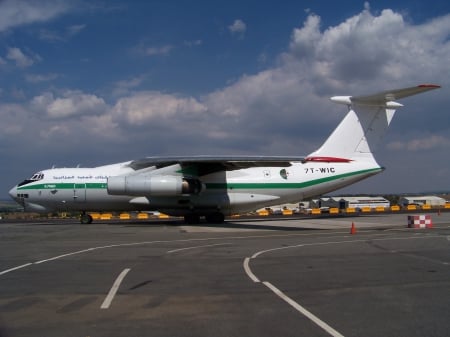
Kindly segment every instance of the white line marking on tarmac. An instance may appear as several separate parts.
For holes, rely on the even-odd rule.
[[[146,241],[121,244],[115,244],[93,247],[86,249],[65,254],[50,258],[19,266],[4,271],[0,271],[0,276],[13,271],[35,264],[39,264],[52,261],[73,255],[80,254],[97,250],[120,247],[133,246],[163,243],[186,242],[196,242],[218,240],[243,240],[263,238],[286,237],[306,237],[314,235],[329,235],[328,231],[323,233],[311,233],[289,234],[260,235],[239,236],[223,237],[213,237],[194,239],[168,240]],[[357,240],[353,241],[347,241],[350,242],[355,242],[366,241],[364,240]],[[345,234],[342,232],[332,232],[335,234]],[[371,234],[371,236],[378,235],[384,235],[382,234]],[[328,242],[324,244],[336,243],[338,242]],[[397,238],[391,238],[391,240],[395,240]],[[306,245],[315,245],[313,244],[303,244]],[[334,238],[338,236],[330,236]],[[437,235],[432,237],[438,237]],[[283,247],[282,249],[287,247]]]
[[[100,308],[103,309],[108,309],[117,292],[119,288],[121,283],[127,274],[131,269],[128,268],[123,270],[114,283],[110,291],[106,297]]]
[[[28,264],[24,264],[13,268],[7,269],[9,270],[5,270],[1,272],[0,271],[0,275],[3,275],[10,272],[23,268],[27,267],[33,264],[31,263],[26,263]]]
[[[252,281],[259,284],[261,282],[257,276],[252,272],[249,265],[250,259],[255,258],[263,254],[280,250],[310,246],[317,246],[339,244],[368,242],[367,238],[357,240],[349,240],[307,243],[296,245],[275,248],[264,250],[257,252],[250,257],[246,257],[243,264],[245,272]],[[298,311],[330,334],[335,337],[342,337],[344,336],[332,328],[304,308],[299,304],[287,296],[269,282],[263,281],[262,283],[268,287],[273,292]],[[389,237],[385,238],[377,238],[371,240],[373,241],[407,240],[412,240],[432,238],[437,238],[440,236],[432,235],[431,236],[413,237],[407,237],[393,238]],[[447,262],[437,261],[431,261],[446,265],[447,265]]]
[[[274,251],[281,250],[288,248],[301,247],[305,245],[306,244],[301,244],[292,246],[285,247],[281,247],[265,250],[258,252],[253,255],[252,254],[252,258],[255,258],[260,255],[265,253]]]
[[[34,262],[34,264],[39,264],[55,260],[63,258],[69,256],[84,253],[93,250],[97,248],[91,248],[87,249],[74,252],[61,255],[47,259]]]
[[[307,310],[299,304],[286,295],[281,291],[270,283],[268,282],[262,282],[266,286],[279,297],[282,299],[303,315],[305,316],[332,336],[337,337],[344,337],[344,336],[313,314]]]
[[[232,245],[229,243],[221,243],[219,244],[215,244],[205,245],[189,247],[182,248],[171,250],[167,252],[168,254],[177,252],[186,250],[190,250],[195,249],[208,247],[219,246],[228,245]]]
[[[260,281],[253,273],[250,268],[249,265],[250,258],[246,257],[243,264],[245,272],[246,272],[250,279],[252,279],[254,283],[259,283]]]
[[[34,264],[40,264],[53,261],[59,259],[70,256],[103,249],[122,247],[143,245],[163,243],[188,242],[196,242],[218,240],[229,240],[233,239],[238,240],[242,240],[262,238],[285,237],[309,236],[316,235],[326,235],[329,233],[314,233],[316,234],[308,233],[302,233],[300,234],[285,234],[263,235],[238,236],[226,237],[213,237],[193,239],[169,240],[144,241],[140,242],[136,242],[121,244],[114,244],[94,247],[65,254],[34,262],[14,267],[4,271],[0,271],[0,276],[19,269],[27,267]],[[338,234],[340,232],[334,232]]]

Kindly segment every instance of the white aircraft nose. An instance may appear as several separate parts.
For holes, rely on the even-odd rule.
[[[15,186],[9,191],[9,195],[10,195],[12,199],[16,200],[17,198],[17,186]]]

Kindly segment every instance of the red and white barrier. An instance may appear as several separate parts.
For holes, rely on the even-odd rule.
[[[408,218],[408,228],[432,228],[432,222],[431,215],[427,214],[428,215],[409,215]]]

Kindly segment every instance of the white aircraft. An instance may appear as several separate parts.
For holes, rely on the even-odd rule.
[[[91,168],[56,168],[40,171],[11,189],[8,194],[24,207],[25,211],[42,212],[67,211],[81,211],[81,223],[92,223],[92,218],[87,211],[159,211],[169,215],[183,216],[187,223],[198,223],[203,216],[209,223],[222,223],[226,215],[246,212],[273,205],[294,202],[333,191],[381,172],[383,168],[376,162],[373,153],[388,128],[396,109],[403,106],[395,100],[441,87],[433,84],[424,84],[418,86],[388,91],[366,96],[334,96],[331,100],[348,106],[349,112],[321,147],[306,157],[248,157],[238,156],[226,157],[206,156],[184,157],[150,157],[109,165]]]

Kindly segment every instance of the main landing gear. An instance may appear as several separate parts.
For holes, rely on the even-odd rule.
[[[92,216],[86,213],[87,212],[82,212],[80,215],[80,223],[83,224],[91,224],[93,220]]]

